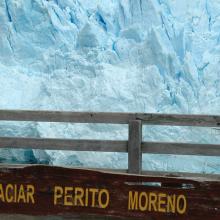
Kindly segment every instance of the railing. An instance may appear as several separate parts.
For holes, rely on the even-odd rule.
[[[220,156],[220,144],[204,144],[182,143],[147,142],[142,142],[142,125],[158,125],[181,126],[217,127],[220,127],[220,116],[202,115],[189,115],[167,114],[153,114],[131,113],[125,113],[81,112],[69,112],[47,111],[27,111],[5,110],[0,110],[0,120],[9,121],[25,121],[48,122],[84,123],[126,124],[129,125],[128,141],[93,140],[54,139],[44,138],[5,137],[0,137],[0,147],[3,148],[11,147],[16,148],[25,148],[55,150],[91,151],[112,152],[128,152],[128,172],[136,174],[142,173],[146,174],[146,172],[142,171],[142,153],[159,154],[191,155],[210,156]],[[175,175],[183,176],[183,173],[176,173]],[[153,174],[152,172],[148,172],[148,174]],[[165,175],[168,173],[159,173]],[[184,174],[189,176],[192,174]]]

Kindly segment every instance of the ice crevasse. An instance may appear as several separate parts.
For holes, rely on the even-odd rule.
[[[57,110],[74,111],[105,111],[166,113],[205,114],[220,114],[220,13],[220,0],[212,0],[177,1],[169,0],[35,0],[1,0],[0,8],[0,109],[9,109]],[[57,124],[51,123],[0,123],[0,136],[57,137],[70,138],[127,139],[127,126]],[[127,166],[126,155],[113,153],[84,153],[52,151],[2,149],[0,153],[0,162],[29,163],[48,163],[57,165],[123,168]],[[220,173],[220,158],[200,157],[149,155],[144,155],[143,165],[144,169],[157,170],[188,171],[201,172]],[[149,126],[144,128],[143,139],[153,141],[174,141],[208,143],[220,143],[220,131],[210,128],[189,128]]]

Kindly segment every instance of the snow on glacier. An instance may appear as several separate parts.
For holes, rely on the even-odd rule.
[[[112,111],[135,112],[220,114],[220,73],[219,69],[220,53],[220,0],[212,0],[177,1],[169,0],[68,0],[2,0],[0,4],[0,109],[31,109],[83,111]],[[80,125],[49,123],[1,123],[0,136],[20,136],[113,139],[127,139],[127,126],[99,125]],[[1,149],[0,161],[5,162],[53,163],[58,165],[108,167],[127,167],[126,155],[109,153],[84,153],[52,151]],[[193,171],[219,173],[220,158],[154,155],[144,155],[143,168],[154,170]],[[220,143],[220,131],[210,128],[190,128],[147,126],[144,129],[144,139],[154,141],[179,141],[209,143]]]

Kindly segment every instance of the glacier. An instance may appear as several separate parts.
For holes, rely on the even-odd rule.
[[[220,0],[175,0],[66,0],[1,0],[0,6],[0,109],[9,109],[54,110],[77,111],[104,111],[201,114],[220,114],[220,5]],[[0,136],[48,137],[114,139],[122,140],[127,138],[127,126],[99,125],[79,125],[56,123],[31,123],[0,122]],[[127,167],[126,155],[113,153],[70,152],[56,151],[0,149],[0,162],[9,163],[41,163],[70,166],[81,166],[119,168]],[[220,173],[220,159],[216,157],[197,157],[166,155],[144,155],[143,165],[144,169],[151,170],[200,172],[207,173]],[[209,143],[220,143],[220,131],[212,128],[203,128],[146,126],[143,133],[144,139],[151,141],[175,141]]]

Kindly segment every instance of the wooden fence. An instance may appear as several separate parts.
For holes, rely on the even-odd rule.
[[[91,151],[112,152],[128,152],[128,172],[136,174],[144,173],[153,174],[157,174],[152,172],[146,172],[142,170],[142,153],[157,154],[192,155],[209,156],[220,156],[220,145],[214,144],[176,143],[154,142],[146,142],[142,141],[142,129],[143,125],[157,125],[180,126],[214,127],[220,127],[220,116],[210,115],[189,115],[167,114],[129,113],[79,112],[40,111],[28,111],[6,110],[0,110],[0,120],[5,121],[24,121],[47,122],[85,123],[123,124],[129,124],[128,140],[122,141],[98,140],[84,140],[62,139],[40,138],[8,137],[0,137],[0,147],[3,148],[11,147],[16,148],[25,148],[55,150]],[[184,176],[185,175],[189,176],[193,174],[180,173],[176,173],[172,175]],[[166,175],[169,173],[158,173],[158,174]],[[202,176],[204,175],[197,174],[197,176]],[[120,171],[127,171],[125,170],[117,170]]]
[[[92,151],[111,152],[128,152],[128,170],[113,170],[119,172],[126,172],[137,175],[121,174],[90,169],[69,168],[39,165],[18,165],[0,164],[0,219],[8,219],[7,213],[12,215],[12,219],[17,219],[17,215],[31,216],[38,216],[40,220],[44,216],[56,216],[78,219],[97,219],[97,217],[109,217],[118,219],[171,220],[205,220],[209,219],[220,220],[220,175],[184,173],[150,172],[142,170],[142,153],[159,154],[220,156],[220,145],[206,144],[153,142],[144,142],[142,138],[142,125],[196,126],[220,128],[220,116],[198,115],[145,114],[135,113],[111,113],[77,112],[19,111],[0,110],[0,120],[7,121],[65,122],[70,123],[89,123],[128,124],[128,140],[123,141],[107,140],[86,140],[39,138],[11,137],[0,137],[0,148],[25,148],[51,150]]]

